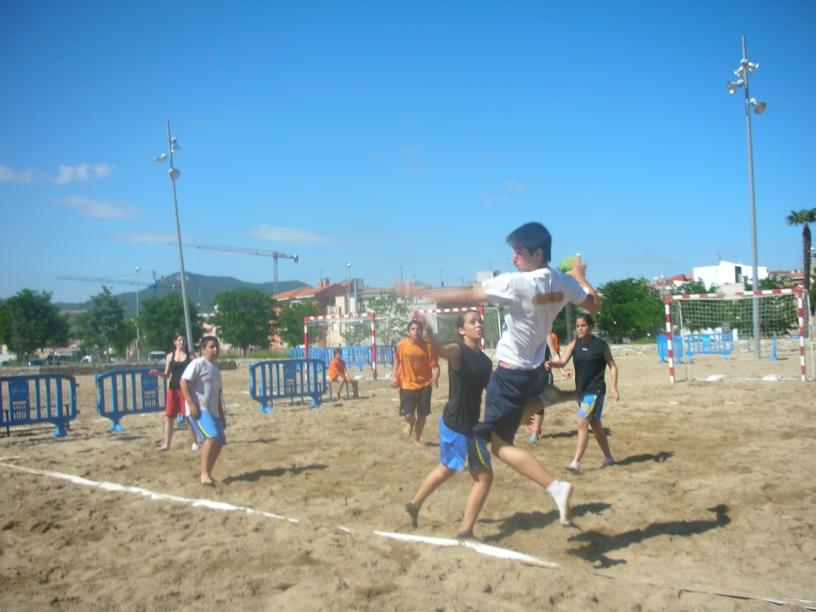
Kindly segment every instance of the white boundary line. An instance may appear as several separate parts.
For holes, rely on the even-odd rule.
[[[266,517],[298,524],[297,520],[246,507],[204,499],[192,499],[154,492],[141,488],[105,482],[98,482],[72,475],[29,468],[8,463],[6,461],[19,459],[19,457],[0,457],[0,466],[38,476],[45,476],[67,481],[75,484],[99,488],[107,491],[137,493],[156,501],[172,501],[215,510],[228,511],[242,510],[249,514],[259,514]],[[383,537],[412,542],[417,542],[446,547],[457,546],[465,546],[481,554],[502,559],[515,560],[529,565],[556,570],[559,566],[555,563],[544,561],[528,555],[510,550],[469,541],[378,531],[374,530],[374,534]],[[587,572],[591,575],[609,580],[621,581],[655,587],[743,600],[761,601],[778,605],[796,605],[811,611],[816,611],[816,602],[791,598],[769,598],[719,591],[715,589],[678,587],[641,580],[636,580],[606,576],[593,572]],[[352,530],[346,527],[338,526],[341,531],[352,535]]]
[[[283,517],[275,514],[257,510],[248,507],[236,506],[231,504],[204,499],[193,499],[154,492],[143,488],[123,485],[106,482],[98,482],[72,475],[28,468],[4,462],[11,458],[0,458],[0,466],[34,475],[50,477],[68,481],[74,484],[99,488],[107,491],[116,492],[136,493],[149,498],[154,501],[169,501],[188,504],[194,507],[206,507],[214,510],[231,511],[241,510],[249,514],[259,514],[268,518],[286,521],[297,524],[299,520]]]

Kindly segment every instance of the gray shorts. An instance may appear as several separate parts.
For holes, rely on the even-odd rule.
[[[405,416],[416,413],[426,417],[431,414],[431,396],[432,390],[431,386],[427,386],[419,390],[406,390],[400,389],[399,395],[400,397],[400,416]]]

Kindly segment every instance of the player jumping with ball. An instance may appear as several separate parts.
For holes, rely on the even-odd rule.
[[[546,489],[552,496],[558,507],[561,525],[570,525],[570,499],[573,485],[555,479],[545,467],[527,450],[512,444],[520,423],[527,421],[539,406],[531,400],[542,392],[543,365],[547,341],[556,315],[568,303],[573,303],[590,312],[600,312],[601,303],[596,291],[585,278],[584,261],[577,257],[567,275],[549,269],[552,237],[542,224],[533,222],[521,226],[507,237],[507,243],[513,250],[512,261],[519,272],[503,274],[485,281],[477,287],[428,290],[414,290],[410,285],[402,289],[403,293],[435,298],[439,303],[468,305],[485,301],[503,307],[506,321],[495,353],[500,365],[494,373],[487,388],[484,422],[473,428],[476,434],[491,441],[492,453],[518,472]]]

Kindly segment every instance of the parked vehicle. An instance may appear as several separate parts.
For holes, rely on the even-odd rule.
[[[81,358],[80,363],[87,364],[93,363],[94,361],[93,357],[90,355],[86,355]]]
[[[148,362],[164,363],[166,359],[166,352],[162,351],[151,351],[148,355]]]
[[[43,366],[47,365],[47,363],[46,359],[42,358],[32,358],[28,363],[29,366]]]

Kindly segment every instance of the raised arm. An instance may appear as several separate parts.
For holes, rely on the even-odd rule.
[[[567,274],[572,277],[587,290],[589,294],[579,306],[588,312],[595,313],[600,312],[601,308],[601,301],[596,291],[588,281],[585,276],[586,265],[583,259],[578,258],[573,263],[573,267]]]
[[[461,350],[459,345],[455,343],[443,345],[437,336],[433,332],[431,323],[423,317],[418,318],[423,325],[425,334],[428,336],[428,341],[436,355],[449,361],[454,368],[458,370],[461,360]]]

